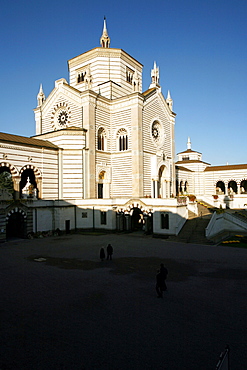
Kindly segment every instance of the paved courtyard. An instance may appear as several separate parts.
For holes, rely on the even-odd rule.
[[[215,369],[220,354],[226,345],[230,345],[230,361],[232,370],[247,370],[247,322],[246,317],[247,249],[176,243],[144,236],[111,234],[94,236],[86,235],[70,235],[40,239],[11,241],[0,245],[0,293],[1,301],[0,370],[12,369],[43,370],[51,369],[90,370],[140,370]],[[162,299],[157,298],[155,290],[155,275],[161,261],[167,266],[169,273],[167,282],[168,290]],[[99,253],[101,246],[106,247],[109,242],[114,247],[113,261],[99,261]]]

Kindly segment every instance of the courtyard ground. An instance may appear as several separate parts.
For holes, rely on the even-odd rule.
[[[15,240],[0,244],[0,294],[1,300],[0,370],[13,369],[52,370],[140,370],[215,369],[220,354],[226,345],[230,345],[230,362],[232,370],[245,370],[247,366],[247,324],[246,315],[247,249],[178,243],[137,235],[111,235],[69,235],[29,240]],[[155,290],[155,274],[162,262],[167,266],[169,273],[167,282],[168,290],[162,299],[157,298]],[[113,260],[101,262],[99,258],[100,247],[106,247],[110,242],[114,249]]]

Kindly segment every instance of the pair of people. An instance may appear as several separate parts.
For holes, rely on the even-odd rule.
[[[156,280],[156,290],[158,298],[163,298],[163,292],[167,290],[166,281],[168,273],[168,271],[166,267],[165,267],[163,263],[160,266],[160,270],[157,271]]]
[[[108,259],[112,260],[113,250],[113,248],[111,244],[108,244],[107,249],[107,260],[110,260]],[[100,258],[102,262],[105,258],[105,252],[103,246],[100,251]]]

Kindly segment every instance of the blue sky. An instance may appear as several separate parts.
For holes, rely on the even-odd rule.
[[[35,124],[33,110],[36,106],[36,98],[41,82],[46,96],[50,93],[54,86],[54,81],[62,77],[68,79],[67,60],[99,45],[99,40],[102,33],[103,19],[106,15],[108,31],[111,41],[111,47],[123,49],[144,65],[143,74],[143,90],[148,89],[150,82],[150,72],[155,60],[160,69],[160,82],[165,98],[168,88],[174,101],[173,108],[177,115],[175,129],[176,153],[186,150],[187,136],[191,136],[192,148],[202,153],[204,161],[214,165],[247,163],[247,0],[230,0],[182,0],[145,2],[138,0],[115,1],[111,0],[98,1],[72,0],[48,1],[12,0],[2,3],[0,15],[0,81],[0,100],[1,108],[0,131],[25,136],[35,135]]]

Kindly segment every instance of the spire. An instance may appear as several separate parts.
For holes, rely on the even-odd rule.
[[[42,84],[40,84],[40,87],[39,92],[37,96],[37,105],[38,107],[42,105],[45,100],[45,93],[44,95]]]
[[[170,91],[168,90],[166,101],[171,110],[172,110],[173,105],[173,101],[170,94]]]
[[[104,16],[104,23],[102,35],[100,39],[101,46],[104,48],[109,48],[110,46],[110,39],[108,35],[106,24],[106,19]]]
[[[187,146],[187,150],[191,150],[191,144],[190,137],[188,137]]]
[[[160,87],[159,84],[159,67],[156,66],[156,62],[154,60],[154,66],[152,70],[151,71],[151,83],[149,87],[150,88],[156,87]]]

